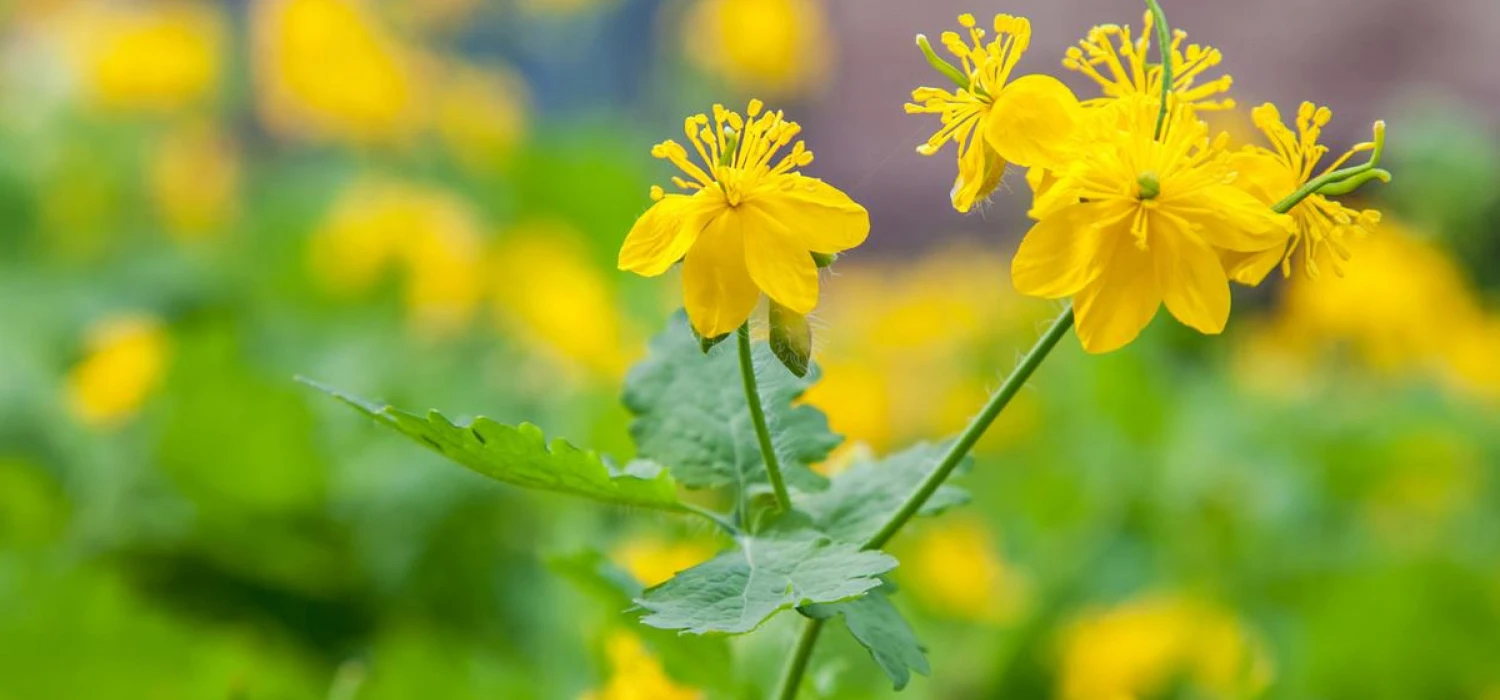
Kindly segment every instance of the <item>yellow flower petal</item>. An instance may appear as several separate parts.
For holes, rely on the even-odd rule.
[[[1249,253],[1230,251],[1221,251],[1221,258],[1225,270],[1232,281],[1248,286],[1258,286],[1283,260],[1286,248],[1282,246],[1255,253]]]
[[[1091,353],[1103,353],[1116,350],[1134,340],[1153,318],[1161,302],[1151,253],[1138,248],[1124,229],[1104,232],[1106,242],[1102,254],[1103,269],[1098,277],[1075,296],[1074,304],[1077,317],[1077,334],[1085,350]]]
[[[1284,246],[1293,229],[1293,223],[1289,216],[1276,213],[1247,192],[1228,185],[1222,185],[1203,189],[1189,196],[1178,198],[1172,204],[1176,207],[1198,210],[1195,223],[1200,223],[1197,234],[1213,246],[1232,251],[1257,252]]]
[[[1101,247],[1101,227],[1097,225],[1099,207],[1088,204],[1072,204],[1039,221],[1025,236],[1012,262],[1012,281],[1017,290],[1023,294],[1047,298],[1060,298],[1076,294],[1100,274],[1100,267],[1093,262]]]
[[[772,217],[758,208],[745,206],[730,212],[724,217],[736,219],[744,234],[744,262],[754,283],[775,301],[797,313],[804,314],[811,312],[816,305],[818,294],[818,281],[817,268],[805,243],[799,239],[799,233],[790,229],[785,222]]]
[[[1217,334],[1223,331],[1230,313],[1231,301],[1227,277],[1218,257],[1212,248],[1177,222],[1162,217],[1151,222],[1153,232],[1151,243],[1158,288],[1168,309],[1180,322],[1206,334]]]
[[[791,177],[792,184],[781,189],[770,195],[757,198],[745,204],[760,210],[770,217],[785,224],[795,234],[804,250],[827,254],[835,254],[855,247],[863,243],[869,232],[869,213],[842,191],[820,180],[797,175]]]
[[[694,329],[703,337],[717,337],[735,330],[746,321],[759,299],[760,293],[746,268],[746,254],[742,218],[731,211],[725,211],[710,221],[687,254],[683,266],[684,305]]]
[[[719,210],[722,205],[713,201],[715,196],[713,190],[704,190],[694,195],[668,194],[658,201],[638,219],[625,239],[618,257],[618,268],[648,277],[662,274],[685,255],[697,239],[708,216]]]
[[[1080,105],[1070,89],[1055,78],[1045,75],[1026,75],[1005,86],[988,112],[984,126],[986,143],[1004,160],[1026,167],[1036,166],[1057,167],[1064,162],[1066,150],[1080,116]]]
[[[1273,154],[1263,148],[1247,148],[1231,155],[1229,159],[1230,166],[1237,173],[1233,185],[1250,193],[1268,207],[1273,205],[1294,192],[1299,185],[1293,173]]]
[[[983,200],[997,187],[1002,178],[1006,163],[988,145],[980,135],[970,133],[959,140],[958,171],[950,196],[953,206],[961,213],[968,213],[976,202]],[[974,125],[970,130],[980,128]]]

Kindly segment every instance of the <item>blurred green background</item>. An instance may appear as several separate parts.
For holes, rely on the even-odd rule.
[[[536,423],[581,445],[629,456],[618,382],[677,303],[676,277],[646,281],[613,271],[615,249],[664,171],[646,153],[689,113],[756,94],[810,113],[809,144],[824,162],[869,164],[844,186],[859,200],[883,200],[868,179],[900,181],[916,136],[820,149],[819,138],[868,109],[899,113],[901,105],[840,103],[839,80],[871,73],[839,52],[899,54],[904,71],[926,70],[908,43],[872,48],[838,27],[861,16],[810,0],[404,0],[254,0],[246,2],[12,0],[0,8],[0,699],[103,698],[749,698],[765,691],[792,636],[788,618],[730,644],[641,635],[619,600],[577,573],[590,549],[649,584],[710,555],[716,535],[699,525],[500,487],[442,461],[291,381],[299,373],[404,407]],[[1391,168],[1399,179],[1373,203],[1388,213],[1379,235],[1355,248],[1345,276],[1242,290],[1226,337],[1204,338],[1161,320],[1125,352],[1090,358],[1068,341],[982,445],[969,508],[913,527],[893,544],[901,604],[930,648],[934,674],[905,691],[909,698],[1500,698],[1500,236],[1500,148],[1480,111],[1432,100],[1393,104]],[[946,211],[947,154],[936,177],[906,177],[900,211],[875,206],[872,242],[835,266],[814,324],[824,379],[809,397],[850,442],[824,469],[835,470],[856,450],[883,452],[958,430],[1057,308],[1010,292],[1007,260],[1024,225],[1012,212],[958,219]],[[826,697],[883,697],[891,691],[858,647],[830,635],[811,672]],[[1111,3],[1065,29],[1139,18],[1135,4]],[[1051,71],[1062,48],[1036,45],[1030,66]],[[950,27],[947,9],[899,35]],[[1350,142],[1366,130],[1358,115],[1342,124]],[[1025,202],[1016,176],[999,198]]]

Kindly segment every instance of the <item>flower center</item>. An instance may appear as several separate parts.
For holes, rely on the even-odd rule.
[[[1143,201],[1152,200],[1159,196],[1161,188],[1159,177],[1155,171],[1147,170],[1139,175],[1137,179],[1138,191],[1137,198]]]

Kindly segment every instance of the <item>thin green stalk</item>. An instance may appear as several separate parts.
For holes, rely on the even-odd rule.
[[[779,510],[788,511],[792,508],[789,494],[785,485],[779,463],[769,431],[757,386],[757,382],[754,371],[753,354],[749,335],[749,326],[747,322],[737,332],[741,373],[746,397],[757,438]]]
[[[687,503],[682,505],[686,512],[706,519],[722,529],[731,536],[737,536],[740,532],[740,528],[728,519],[713,511],[694,504]]]
[[[792,656],[785,668],[774,698],[778,700],[795,700],[803,678],[824,623],[821,619],[806,618],[805,622]]]
[[[1054,322],[986,404],[949,448],[940,463],[887,521],[879,531],[864,544],[865,549],[876,549],[884,546],[923,506],[958,466],[1073,325],[1075,317],[1071,304]]]
[[[1172,61],[1172,43],[1171,32],[1164,12],[1156,0],[1144,0],[1153,16],[1156,26],[1158,49],[1162,59],[1162,73],[1161,104],[1155,128],[1155,140],[1161,140],[1166,126],[1166,118],[1169,107],[1168,102],[1172,90],[1174,79]]]

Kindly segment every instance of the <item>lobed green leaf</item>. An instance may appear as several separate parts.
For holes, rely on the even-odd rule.
[[[637,461],[619,469],[595,452],[582,450],[559,438],[548,442],[541,429],[526,422],[512,427],[481,417],[466,426],[457,426],[435,410],[425,417],[380,404],[373,403],[304,378],[303,382],[328,394],[368,416],[473,471],[493,479],[522,487],[565,493],[609,503],[671,511],[684,511],[673,477],[653,463]]]
[[[754,430],[739,371],[736,344],[719,344],[705,353],[691,331],[684,314],[678,313],[651,343],[649,356],[629,372],[622,401],[635,417],[629,428],[641,457],[665,465],[682,485],[692,488],[710,488],[733,485],[746,490],[769,482]],[[816,367],[801,379],[785,369],[765,343],[756,343],[753,352],[759,389],[779,460],[789,485],[804,492],[825,489],[827,480],[811,471],[807,465],[822,462],[843,439],[829,430],[825,415],[815,407],[793,404],[817,379]]]
[[[884,523],[939,463],[949,446],[945,443],[920,443],[882,459],[862,459],[833,478],[828,489],[817,493],[797,494],[793,500],[798,510],[812,517],[814,528],[840,541],[862,543],[878,532]],[[962,488],[945,485],[938,489],[920,511],[924,515],[934,515],[968,502],[969,494]],[[973,459],[967,458],[956,473],[961,474],[969,468]]]
[[[739,537],[735,548],[645,591],[635,602],[647,613],[641,621],[649,626],[698,634],[715,633],[739,634],[752,631],[780,610],[820,603],[834,603],[856,598],[882,583],[878,577],[898,565],[895,559],[880,551],[862,550],[858,545],[834,541],[821,533],[804,528],[773,527],[758,534]]]
[[[912,670],[925,676],[931,673],[924,649],[908,622],[890,601],[886,588],[871,591],[861,598],[839,603],[810,605],[800,609],[805,615],[817,619],[826,619],[841,615],[849,632],[866,649],[892,682],[894,689],[901,690],[909,683]]]

